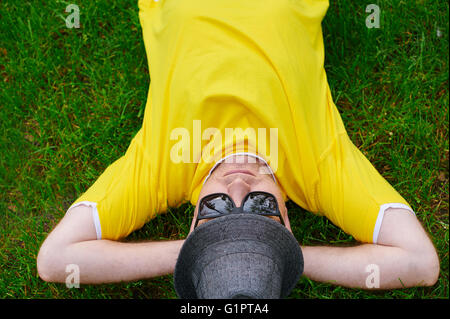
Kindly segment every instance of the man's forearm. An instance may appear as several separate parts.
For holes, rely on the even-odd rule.
[[[74,264],[79,267],[80,283],[90,284],[118,282],[125,281],[131,281],[159,276],[171,273],[173,273],[178,255],[184,240],[172,241],[163,241],[132,243],[127,243],[105,240],[91,240],[71,244],[61,249],[59,257],[53,261],[52,265],[46,265],[49,271],[46,275],[48,281],[59,282],[65,282],[67,276],[66,269],[67,265]]]
[[[304,258],[304,275],[312,280],[323,282],[327,282],[348,287],[367,289],[387,289],[426,285],[433,284],[433,279],[424,279],[423,275],[424,271],[423,267],[427,267],[426,260],[419,260],[410,253],[402,248],[378,245],[364,244],[363,245],[352,247],[325,247],[321,246],[313,247],[302,247]]]

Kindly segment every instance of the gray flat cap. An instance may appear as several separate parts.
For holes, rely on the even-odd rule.
[[[216,218],[197,227],[187,238],[179,254],[174,273],[174,284],[177,294],[180,298],[201,299],[255,298],[260,299],[269,298],[273,299],[286,297],[297,283],[303,271],[303,258],[300,246],[293,235],[281,224],[267,217],[254,214],[232,214]]]

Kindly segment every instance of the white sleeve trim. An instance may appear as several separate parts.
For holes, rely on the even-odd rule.
[[[92,208],[92,215],[95,228],[96,232],[97,239],[100,240],[102,237],[101,226],[97,207],[97,203],[95,202],[85,201],[81,201],[83,202],[79,202],[71,206],[69,209],[77,207],[81,205],[85,205]]]
[[[390,208],[400,208],[405,209],[411,211],[415,216],[415,212],[408,206],[402,203],[388,203],[380,206],[380,208],[376,222],[373,234],[373,243],[376,244],[378,239],[379,231],[380,233],[381,226],[384,216],[386,210]]]

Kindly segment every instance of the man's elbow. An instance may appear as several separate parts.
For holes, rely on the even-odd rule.
[[[440,262],[436,252],[434,252],[433,257],[430,258],[432,259],[429,263],[429,270],[428,270],[425,282],[426,287],[427,286],[431,286],[435,285],[438,280],[440,272]]]
[[[40,249],[38,254],[36,263],[37,267],[37,273],[41,279],[47,282],[58,282],[56,268],[57,261],[56,252],[44,242]]]
[[[418,275],[420,279],[420,285],[425,286],[431,286],[435,285],[438,280],[440,272],[440,263],[439,258],[434,247],[427,252],[421,252],[417,257],[420,261],[419,273]]]

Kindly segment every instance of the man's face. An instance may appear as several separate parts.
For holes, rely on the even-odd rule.
[[[275,182],[269,170],[265,164],[254,158],[243,155],[231,157],[217,166],[205,183],[200,193],[198,201],[194,212],[194,216],[190,231],[193,231],[198,212],[199,202],[205,196],[214,193],[224,193],[229,195],[237,206],[241,206],[243,198],[250,192],[255,191],[263,191],[273,194],[277,200],[283,220],[288,230],[291,231],[287,211],[280,188]],[[280,221],[278,217],[272,216],[267,216],[277,221]],[[198,221],[198,225],[208,221],[208,219]]]

